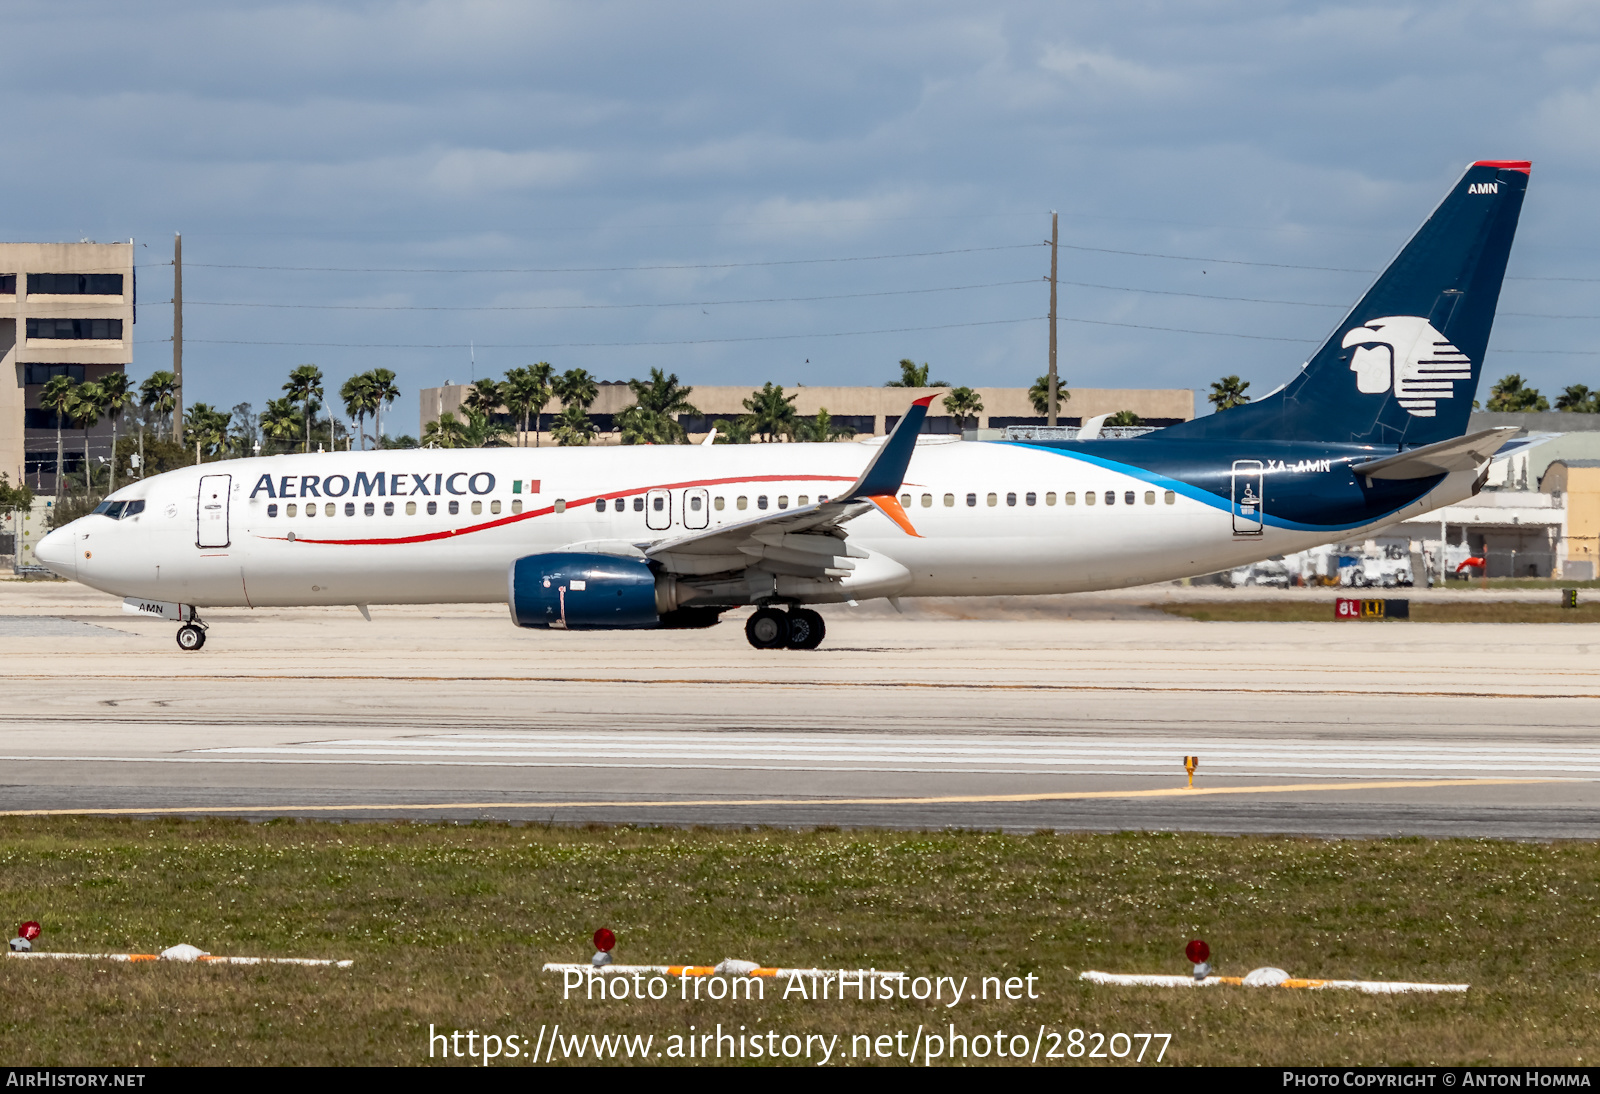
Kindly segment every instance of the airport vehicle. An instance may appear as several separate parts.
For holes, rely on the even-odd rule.
[[[125,597],[128,609],[175,620],[183,649],[205,644],[204,608],[405,603],[505,601],[517,625],[574,629],[708,626],[730,607],[753,605],[745,633],[756,648],[814,649],[824,637],[823,617],[805,605],[899,597],[1050,593],[1118,587],[1225,570],[1415,517],[1477,493],[1510,428],[1464,435],[1530,170],[1526,161],[1475,162],[1294,379],[1258,401],[1129,440],[972,442],[917,436],[931,397],[915,403],[882,443],[440,450],[288,455],[220,462],[158,475],[117,490],[96,512],[51,533],[34,550],[55,573]]]

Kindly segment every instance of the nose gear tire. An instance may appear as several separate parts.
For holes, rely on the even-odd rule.
[[[204,630],[192,624],[187,624],[179,628],[177,635],[177,642],[180,648],[186,651],[197,651],[205,645],[206,636]]]

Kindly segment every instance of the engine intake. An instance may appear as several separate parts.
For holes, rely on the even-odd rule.
[[[558,552],[527,556],[512,563],[509,575],[509,604],[513,620],[518,626],[587,629],[653,628],[661,624],[656,575],[644,560],[594,553]]]

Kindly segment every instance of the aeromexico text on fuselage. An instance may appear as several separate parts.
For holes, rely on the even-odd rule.
[[[494,491],[497,479],[491,471],[430,473],[357,471],[352,475],[261,475],[248,496],[252,500],[262,495],[272,499],[333,498],[371,496],[401,497],[405,496],[486,495]],[[522,493],[523,480],[514,480],[513,493]]]

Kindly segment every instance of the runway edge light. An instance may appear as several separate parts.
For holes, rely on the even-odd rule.
[[[1193,939],[1186,944],[1185,951],[1186,958],[1194,965],[1193,976],[1196,981],[1203,981],[1211,973],[1211,967],[1208,962],[1210,955],[1210,946],[1202,939]]]
[[[1189,788],[1193,788],[1193,778],[1198,766],[1198,756],[1190,755],[1184,757],[1184,767],[1188,776],[1188,784]]]
[[[42,927],[38,922],[29,920],[19,926],[17,936],[10,941],[10,950],[17,952],[26,952],[31,951],[33,941],[42,935]]]
[[[598,967],[611,964],[613,959],[610,951],[614,948],[616,941],[615,933],[610,928],[602,927],[594,932],[593,941],[597,951],[591,959],[591,965]]]

